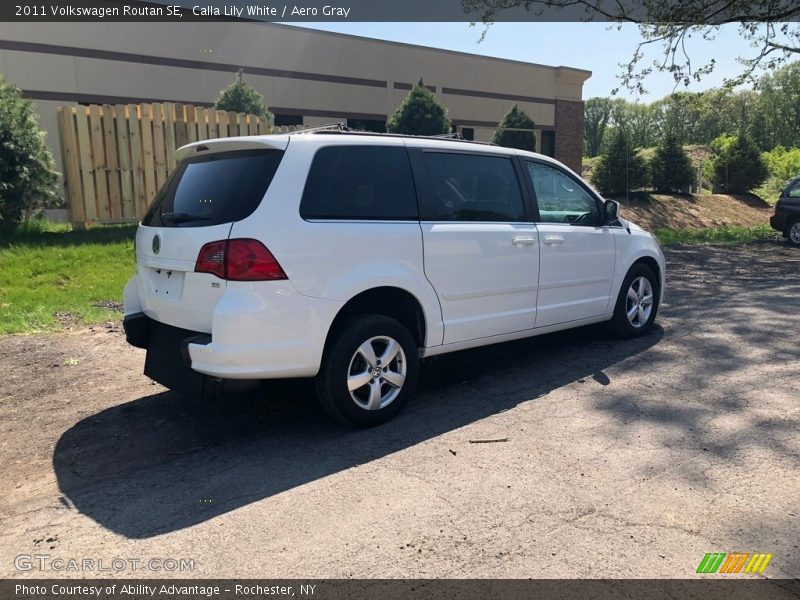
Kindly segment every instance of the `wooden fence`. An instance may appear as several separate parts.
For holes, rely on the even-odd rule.
[[[290,131],[296,128],[273,128],[267,120],[256,115],[243,114],[173,103],[157,104],[68,106],[58,108],[58,125],[61,147],[65,194],[71,222],[75,228],[82,228],[91,223],[114,223],[135,222],[143,217],[149,203],[175,166],[174,150],[184,144],[211,138],[246,135],[257,135]]]

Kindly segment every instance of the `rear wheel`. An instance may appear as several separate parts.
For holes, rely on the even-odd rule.
[[[790,223],[787,229],[787,237],[792,245],[796,246],[800,246],[800,219],[796,219]]]
[[[416,382],[419,365],[416,343],[407,328],[394,319],[379,315],[359,315],[350,318],[338,329],[333,340],[327,347],[316,383],[319,398],[326,411],[339,420],[349,424],[363,427],[381,424],[395,416],[406,404]]]
[[[643,264],[636,264],[631,268],[622,284],[615,308],[614,315],[610,323],[610,328],[615,335],[625,338],[637,337],[646,333],[652,328],[658,310],[659,288],[658,278],[651,268]]]

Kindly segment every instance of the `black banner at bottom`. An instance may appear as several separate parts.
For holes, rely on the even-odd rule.
[[[318,600],[354,600],[367,599],[396,600],[481,598],[503,600],[532,599],[632,599],[665,600],[686,599],[709,600],[737,600],[741,599],[776,600],[800,599],[800,580],[778,579],[713,579],[628,580],[432,580],[386,579],[364,580],[213,580],[100,579],[0,580],[0,598],[20,600],[146,600],[198,600],[204,598],[224,600],[307,598]]]

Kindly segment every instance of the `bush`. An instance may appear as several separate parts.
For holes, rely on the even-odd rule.
[[[621,195],[627,192],[645,187],[648,182],[648,170],[646,160],[631,146],[626,130],[621,127],[617,127],[603,148],[598,161],[592,173],[591,181],[602,193],[610,195]]]
[[[651,184],[655,190],[666,192],[679,192],[693,185],[695,181],[695,174],[691,160],[674,134],[668,132],[657,147],[650,163]]]
[[[425,135],[429,136],[450,133],[452,128],[451,123],[447,115],[447,111],[439,102],[435,95],[424,86],[421,78],[416,86],[412,89],[395,112],[386,123],[387,132],[411,135]]]
[[[492,142],[501,146],[530,151],[535,151],[535,135],[533,130],[535,126],[534,121],[522,110],[515,104],[505,116],[494,132]],[[516,131],[512,129],[528,129],[532,131]]]
[[[762,154],[762,157],[766,163],[770,179],[785,185],[787,181],[795,177],[800,176],[800,148],[795,148],[787,149],[782,146],[778,146],[773,149]]]
[[[230,85],[220,92],[220,96],[215,105],[216,109],[241,113],[254,114],[262,117],[271,120],[273,116],[269,111],[261,95],[251,86],[244,81],[243,76],[243,70],[239,69],[237,79]]]
[[[58,175],[55,169],[53,158],[45,143],[45,134],[38,124],[32,102],[23,98],[19,89],[7,82],[0,75],[0,228],[14,227],[25,213],[56,200],[58,193]]]
[[[788,149],[782,146],[777,146],[771,150],[761,154],[768,170],[768,179],[761,185],[751,191],[766,201],[775,203],[789,180],[800,175],[800,148],[792,148]]]
[[[768,173],[767,166],[757,146],[747,134],[743,133],[737,136],[721,136],[712,143],[715,153],[711,166],[713,173],[713,181],[715,188],[723,190],[728,193],[746,193],[766,180]]]

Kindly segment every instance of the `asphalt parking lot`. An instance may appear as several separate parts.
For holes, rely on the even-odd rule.
[[[418,393],[404,414],[386,426],[364,431],[347,429],[327,419],[311,400],[307,381],[270,384],[264,398],[239,399],[209,411],[177,398],[141,375],[144,353],[125,344],[119,326],[110,325],[54,335],[0,337],[0,577],[95,576],[95,571],[19,570],[19,556],[47,555],[52,559],[128,560],[119,575],[205,577],[691,577],[706,552],[773,552],[765,577],[800,577],[800,350],[800,252],[776,241],[736,247],[681,247],[668,250],[668,293],[655,333],[634,341],[610,341],[599,326],[439,357],[424,366]],[[191,572],[147,571],[142,564],[152,559],[192,559]]]

